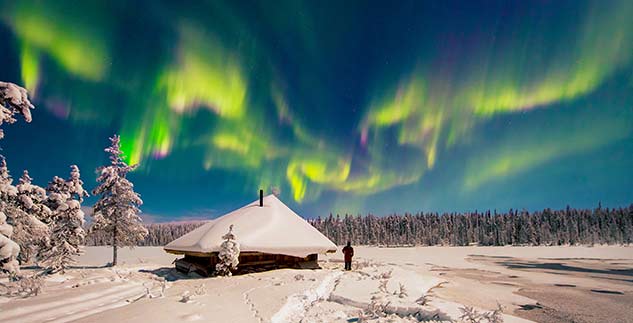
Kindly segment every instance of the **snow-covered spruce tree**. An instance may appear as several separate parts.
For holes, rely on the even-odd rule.
[[[4,157],[0,156],[0,271],[9,273],[10,274],[19,274],[19,265],[17,259],[20,249],[19,245],[15,241],[11,240],[13,236],[14,229],[11,223],[7,222],[8,218],[5,212],[12,211],[11,206],[17,195],[17,189],[12,184],[12,179],[9,173]]]
[[[15,206],[15,202],[17,197],[17,188],[12,184],[13,180],[9,172],[4,156],[0,156],[0,220],[0,270],[14,276],[19,274],[19,265],[18,258],[20,251],[20,244],[16,241],[15,236],[16,228],[14,228],[15,222],[15,214],[17,210]]]
[[[231,270],[236,270],[239,263],[240,246],[239,243],[235,240],[235,236],[232,231],[233,229],[233,225],[230,225],[229,232],[222,237],[224,240],[220,246],[220,250],[218,254],[219,261],[216,265],[215,274],[219,276],[231,276],[232,274]]]
[[[52,224],[57,211],[65,202],[69,198],[68,188],[64,179],[57,176],[54,176],[52,180],[48,185],[46,189],[47,194],[47,198],[45,201],[45,205],[51,210],[51,214],[44,222],[50,224]]]
[[[19,268],[17,258],[19,252],[19,248],[18,244],[11,240],[13,230],[12,225],[6,222],[7,217],[4,211],[10,204],[3,202],[7,199],[15,197],[17,191],[12,184],[2,155],[3,164],[1,172],[6,172],[0,175],[0,196],[3,200],[0,204],[0,272],[8,272],[12,275],[19,274]],[[27,123],[31,121],[31,116],[30,109],[34,108],[28,98],[27,91],[23,88],[12,83],[4,82],[0,82],[0,125],[16,122],[15,114],[21,114]],[[4,132],[0,128],[0,139],[4,138]]]
[[[83,202],[83,197],[88,197],[89,195],[87,191],[83,187],[83,182],[80,177],[80,172],[78,166],[74,165],[70,165],[71,170],[70,177],[67,182],[68,187],[72,198],[78,200],[79,202]]]
[[[43,188],[32,184],[32,180],[26,169],[16,186],[17,194],[11,214],[14,227],[14,232],[13,239],[20,247],[21,252],[19,258],[21,264],[29,263],[32,259],[36,252],[47,244],[49,236],[49,227],[38,219],[45,218],[50,216],[50,209],[44,203],[46,196],[46,192]]]
[[[41,266],[46,266],[52,251],[51,241],[53,234],[52,230],[55,224],[55,219],[61,211],[61,209],[66,208],[66,202],[70,195],[67,193],[68,189],[65,180],[55,175],[46,188],[47,197],[44,203],[45,205],[50,211],[49,215],[40,220],[49,227],[49,235],[46,240],[46,243],[38,249],[36,256]]]
[[[104,233],[108,239],[108,243],[113,247],[112,267],[117,265],[117,248],[124,246],[134,246],[144,239],[148,233],[147,229],[143,226],[141,218],[139,217],[140,207],[143,203],[138,193],[134,192],[134,186],[126,177],[129,172],[135,169],[137,165],[128,165],[124,160],[124,155],[120,148],[120,138],[117,134],[110,138],[111,144],[105,151],[109,154],[110,164],[97,169],[98,176],[97,180],[100,184],[93,191],[93,195],[100,195],[99,199],[93,207],[93,223],[91,231]]]
[[[42,264],[46,266],[49,272],[55,272],[59,271],[63,273],[68,266],[74,263],[74,257],[81,255],[80,245],[85,237],[84,222],[84,213],[81,209],[81,204],[83,197],[88,196],[87,192],[83,189],[83,183],[80,178],[80,173],[77,165],[72,165],[70,178],[66,181],[56,176],[48,187],[49,199],[48,203],[52,208],[50,242],[44,252]]]

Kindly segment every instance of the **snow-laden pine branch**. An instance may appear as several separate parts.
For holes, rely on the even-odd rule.
[[[15,114],[18,114],[23,116],[26,122],[31,122],[32,119],[30,110],[35,108],[34,107],[29,100],[26,89],[12,83],[4,82],[0,81],[0,126],[4,123],[8,123],[10,124],[16,122]],[[4,135],[2,129],[0,129],[0,140]]]

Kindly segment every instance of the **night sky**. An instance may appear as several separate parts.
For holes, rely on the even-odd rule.
[[[499,210],[577,207],[622,206],[633,203],[633,1],[332,1],[0,1],[0,80],[15,82],[29,89],[36,108],[32,122],[4,126],[6,135],[1,144],[12,174],[17,178],[27,168],[37,184],[44,185],[55,175],[67,177],[70,163],[79,165],[87,188],[96,186],[94,168],[108,161],[104,151],[109,136],[119,133],[129,162],[141,165],[130,176],[146,204],[142,207],[149,221],[184,220],[216,216],[257,199],[258,189],[279,190],[281,199],[305,217],[338,213],[372,213],[380,216],[394,212]]]

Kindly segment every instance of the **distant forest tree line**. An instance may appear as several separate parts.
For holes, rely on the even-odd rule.
[[[630,244],[633,239],[633,205],[623,208],[574,209],[569,207],[563,210],[546,210],[533,212],[511,210],[505,213],[493,211],[466,213],[423,213],[386,216],[382,217],[371,215],[362,216],[340,215],[310,219],[307,221],[339,246],[348,241],[355,245],[378,245],[382,246],[419,245],[431,246],[436,245],[463,246],[476,244],[486,246],[523,245],[582,245],[605,244]],[[198,227],[205,222],[190,222],[188,223],[163,223],[146,225],[149,233],[139,246],[162,246]],[[107,240],[98,233],[88,235],[85,245],[105,245]]]
[[[148,232],[147,236],[136,245],[141,246],[163,246],[189,232],[206,223],[203,221],[197,221],[193,222],[184,222],[164,223],[146,224],[145,227],[147,228]],[[108,245],[110,238],[101,232],[90,232],[86,238],[85,245],[90,246],[95,246]]]

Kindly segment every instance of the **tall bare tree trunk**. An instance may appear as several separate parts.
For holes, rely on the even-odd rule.
[[[113,257],[112,266],[116,266],[117,264],[117,231],[116,224],[113,233]]]

